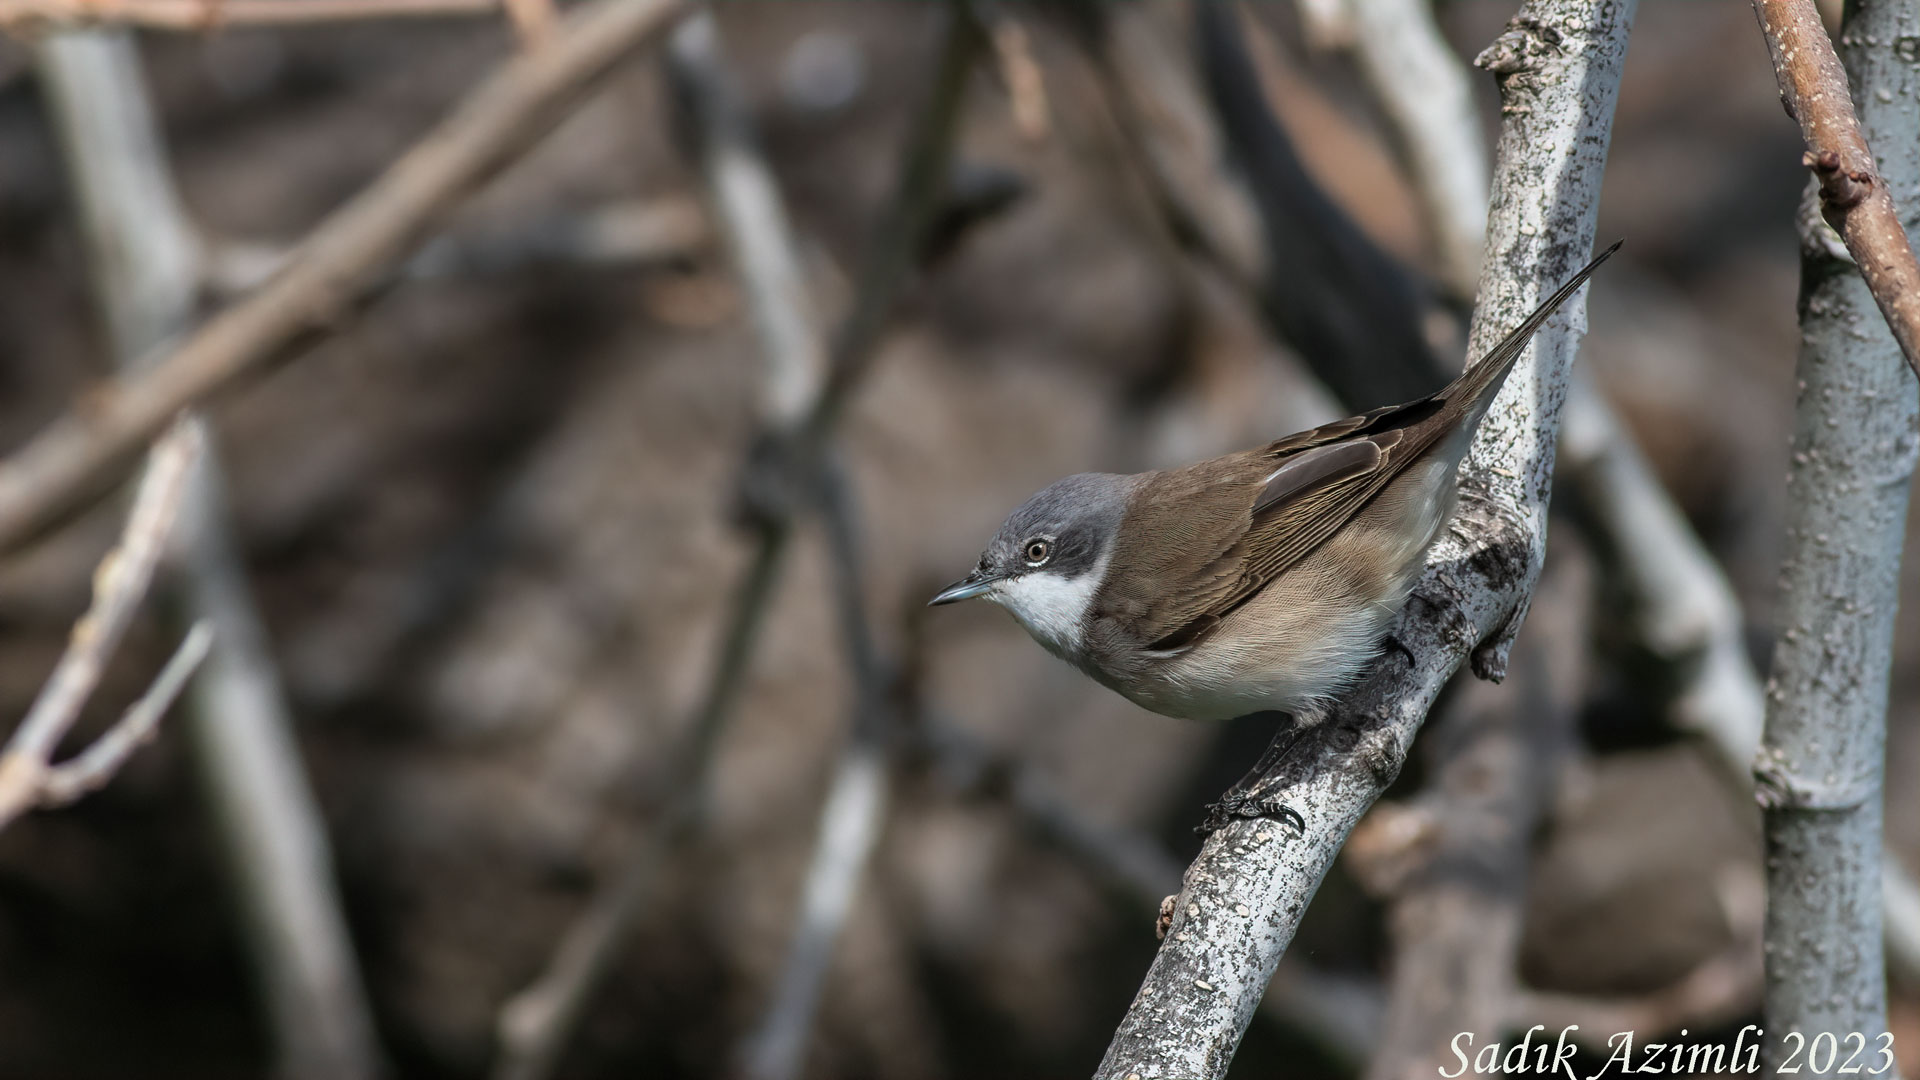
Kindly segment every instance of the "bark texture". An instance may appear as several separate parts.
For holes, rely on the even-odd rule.
[[[1886,1029],[1881,867],[1883,753],[1897,586],[1911,476],[1920,452],[1916,383],[1861,274],[1820,214],[1817,191],[1810,188],[1801,213],[1802,275],[1799,394],[1788,479],[1790,501],[1782,581],[1781,634],[1772,665],[1766,731],[1754,772],[1766,823],[1768,874],[1766,1029],[1770,1071],[1796,1051],[1787,1031],[1812,1041],[1820,1032],[1878,1034]],[[1882,150],[1877,164],[1896,205],[1911,208],[1920,194],[1920,106],[1911,91],[1920,75],[1920,11],[1908,3],[1869,0],[1850,5],[1839,42],[1866,139]],[[1844,1050],[1834,1062],[1802,1051],[1796,1064],[1811,1074],[1844,1063]],[[1917,224],[1910,209],[1901,225],[1911,237]]]

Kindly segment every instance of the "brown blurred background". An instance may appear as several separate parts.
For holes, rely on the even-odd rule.
[[[383,1042],[396,1076],[484,1076],[498,1007],[540,971],[560,934],[657,808],[669,755],[711,664],[728,591],[750,549],[733,516],[737,473],[755,425],[758,351],[673,121],[657,55],[624,66],[595,99],[456,217],[451,234],[484,237],[557,214],[618,205],[655,214],[659,253],[605,267],[559,261],[460,267],[406,283],[318,350],[216,407],[238,531],[295,710]],[[1007,508],[1067,472],[1151,468],[1241,447],[1312,422],[1306,375],[1243,304],[1194,298],[1126,177],[1086,59],[1055,20],[1014,8],[1045,78],[1051,124],[1039,139],[1017,130],[1005,89],[983,68],[966,94],[959,160],[1020,195],[963,232],[906,295],[843,433],[867,534],[863,569],[882,646],[920,658],[922,700],[1052,778],[1085,816],[1148,833],[1184,862],[1202,809],[1259,752],[1263,729],[1178,722],[1139,711],[1046,655],[988,606],[918,613],[931,588],[963,573]],[[1751,10],[1731,0],[1643,0],[1622,89],[1598,236],[1629,241],[1592,288],[1587,364],[1737,588],[1763,666],[1779,540],[1796,334],[1798,134],[1782,112]],[[1083,1076],[1098,1058],[1151,956],[1153,910],[1114,896],[992,798],[960,798],[934,774],[906,768],[828,980],[806,1072],[811,1077]],[[244,1077],[268,1072],[272,1053],[189,765],[172,723],[107,790],[71,810],[35,815],[0,836],[0,1072],[19,1077]],[[804,527],[734,721],[720,745],[712,826],[675,864],[559,1071],[569,1077],[718,1075],[763,1010],[785,950],[822,797],[849,725],[850,695],[818,527]],[[145,35],[140,45],[187,207],[216,252],[291,243],[431,126],[515,41],[496,19]],[[1610,997],[1668,986],[1732,941],[1724,882],[1757,873],[1753,810],[1661,716],[1661,695],[1602,617],[1593,629],[1579,752],[1539,840],[1521,970],[1534,988]],[[937,49],[939,12],[923,3],[719,4],[719,25],[800,233],[816,303],[839,312]],[[109,369],[66,177],[22,46],[0,45],[0,439],[16,447]],[[1415,202],[1375,110],[1345,58],[1311,46],[1291,4],[1260,0],[1241,12],[1274,105],[1316,178],[1380,245],[1418,268],[1431,262]],[[120,513],[106,505],[0,567],[0,702],[20,716],[54,660]],[[1920,866],[1920,560],[1908,559],[1890,715],[1888,842]],[[1319,975],[1377,987],[1387,956],[1379,906],[1336,869],[1288,957]],[[1234,1075],[1353,1076],[1355,1065],[1307,1033],[1261,1018],[1249,1033]],[[135,695],[172,640],[151,610],[112,669],[92,726]],[[1498,33],[1513,3],[1446,0],[1441,25],[1469,58]],[[1894,1005],[1899,1050],[1920,1046],[1920,1004],[1906,986]],[[1492,138],[1492,80],[1475,74]]]

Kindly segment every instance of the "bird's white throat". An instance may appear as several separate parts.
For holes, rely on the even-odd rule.
[[[1001,581],[990,596],[1013,615],[1037,641],[1054,653],[1065,656],[1077,652],[1082,644],[1084,618],[1105,575],[1107,560],[1103,558],[1094,568],[1075,577],[1046,572],[1030,573]]]

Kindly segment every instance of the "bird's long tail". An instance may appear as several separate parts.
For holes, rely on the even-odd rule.
[[[1441,396],[1466,405],[1468,413],[1476,413],[1484,409],[1495,395],[1531,338],[1545,321],[1586,282],[1603,262],[1619,249],[1623,241],[1617,241],[1601,252],[1531,313],[1522,323],[1481,359],[1465,371]]]

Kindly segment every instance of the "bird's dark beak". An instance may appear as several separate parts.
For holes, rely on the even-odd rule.
[[[939,606],[981,596],[991,590],[996,579],[990,575],[975,571],[964,578],[946,587],[930,600],[929,606]]]

